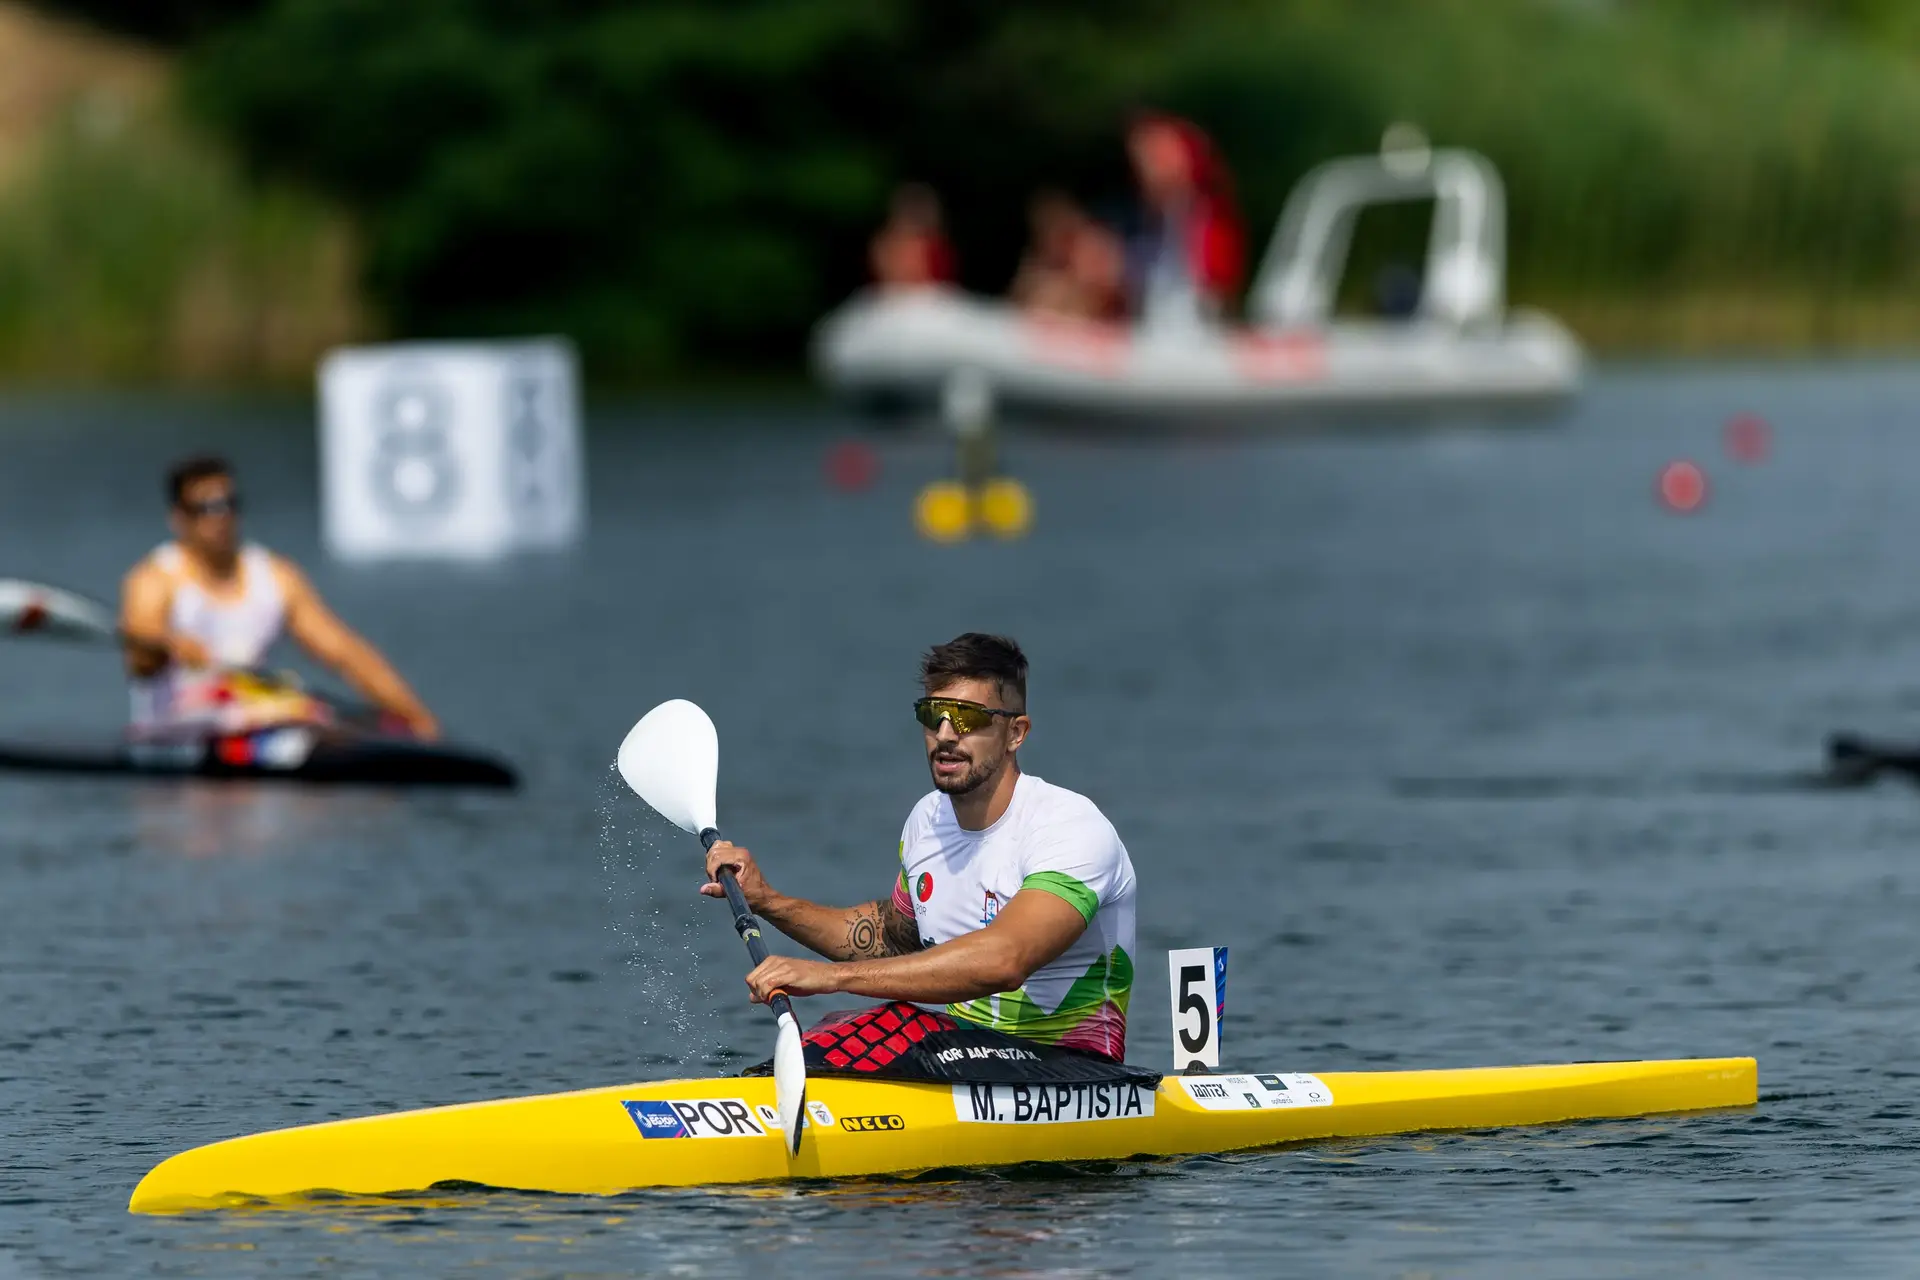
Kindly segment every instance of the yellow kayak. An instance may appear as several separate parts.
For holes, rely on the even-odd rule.
[[[452,1106],[294,1128],[219,1142],[170,1157],[139,1182],[128,1207],[138,1213],[213,1208],[319,1192],[362,1194],[417,1192],[448,1182],[554,1193],[611,1194],[637,1188],[866,1176],[937,1168],[1223,1152],[1305,1140],[1443,1129],[1487,1128],[1752,1105],[1758,1076],[1752,1057],[1388,1072],[1169,1076],[1158,1084],[978,1085],[820,1077],[808,1080],[808,1121],[797,1156],[790,1158],[779,1132],[773,1080],[766,1078],[676,1080]]]

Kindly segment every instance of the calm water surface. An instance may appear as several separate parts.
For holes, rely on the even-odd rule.
[[[338,567],[320,557],[305,405],[43,398],[0,406],[0,569],[104,593],[160,533],[156,474],[170,455],[212,445],[238,458],[254,535],[306,561],[324,592],[407,671],[456,736],[507,750],[529,778],[517,796],[330,793],[0,777],[0,1279],[57,1275],[1247,1275],[1522,1276],[1912,1274],[1920,1249],[1914,1086],[1920,1067],[1920,796],[1902,787],[1830,792],[1804,784],[1829,729],[1920,730],[1919,370],[1863,365],[1774,372],[1733,368],[1611,371],[1561,429],[1172,442],[1014,438],[1005,452],[1038,496],[1039,527],[1024,543],[929,547],[910,533],[911,494],[947,461],[934,436],[884,437],[878,487],[845,497],[819,480],[832,420],[784,413],[606,409],[593,415],[591,540],[579,553],[488,568]],[[1034,658],[1032,771],[1094,796],[1123,832],[1143,884],[1132,1058],[1167,1061],[1165,947],[1230,944],[1228,1055],[1239,1063],[1307,1071],[1750,1052],[1761,1059],[1761,1105],[1726,1114],[1321,1144],[1250,1155],[1001,1176],[584,1199],[495,1194],[158,1219],[124,1213],[133,1183],[166,1154],[233,1134],[398,1108],[738,1068],[767,1053],[767,1020],[740,997],[741,952],[718,908],[693,896],[698,846],[648,817],[609,771],[615,745],[640,711],[676,694],[706,704],[722,730],[722,815],[785,888],[840,902],[885,891],[901,818],[927,784],[908,707],[918,649],[970,627],[1014,632]],[[0,648],[0,733],[111,731],[122,705],[110,657],[16,644]],[[1652,501],[1658,466],[1689,455],[1714,486],[1702,514],[1675,518]],[[1775,423],[1774,454],[1758,467],[1725,458],[1720,424],[1745,409]]]

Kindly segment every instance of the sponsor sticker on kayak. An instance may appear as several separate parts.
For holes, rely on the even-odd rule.
[[[644,1138],[717,1138],[766,1136],[767,1130],[755,1120],[743,1098],[662,1101],[654,1100],[621,1102]]]
[[[835,1122],[831,1111],[821,1102],[810,1100],[805,1103],[806,1116],[802,1119],[802,1126],[817,1125],[824,1127],[832,1127]],[[770,1131],[779,1131],[781,1127],[777,1109],[771,1105],[759,1104],[755,1109],[758,1115]]]
[[[1232,1111],[1328,1106],[1333,1104],[1332,1091],[1318,1076],[1299,1073],[1279,1074],[1265,1073],[1221,1076],[1183,1076],[1177,1078],[1178,1086],[1196,1103],[1207,1110]]]
[[[902,1116],[895,1114],[880,1114],[882,1115],[841,1116],[840,1127],[848,1132],[875,1132],[904,1130],[907,1126]]]
[[[1014,1085],[956,1084],[952,1086],[957,1121],[973,1123],[1021,1124],[1075,1123],[1115,1119],[1145,1118],[1154,1116],[1156,1089],[1135,1083],[1103,1083],[1099,1084],[1048,1084]]]

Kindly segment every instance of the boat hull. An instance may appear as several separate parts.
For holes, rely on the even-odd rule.
[[[175,1155],[150,1171],[132,1194],[134,1212],[176,1212],[327,1193],[369,1195],[416,1192],[449,1182],[540,1192],[605,1195],[642,1188],[868,1176],[930,1169],[1218,1152],[1309,1140],[1442,1129],[1487,1128],[1752,1105],[1758,1077],[1751,1057],[1398,1072],[1167,1077],[1156,1088],[1136,1084],[985,1086],[825,1077],[808,1080],[809,1120],[797,1157],[789,1158],[772,1116],[775,1084],[768,1077],[667,1081],[462,1105],[327,1123],[228,1140]]]
[[[1021,415],[1085,421],[1256,426],[1349,415],[1398,418],[1470,411],[1540,416],[1565,404],[1578,391],[1584,362],[1578,343],[1556,320],[1538,313],[1517,312],[1493,328],[1464,328],[1432,322],[1381,323],[1343,320],[1318,328],[1157,333],[1114,325],[1027,316],[1006,305],[939,290],[860,294],[821,322],[814,339],[814,363],[827,386],[858,403],[935,404],[956,372],[968,371],[986,378],[997,403]]]

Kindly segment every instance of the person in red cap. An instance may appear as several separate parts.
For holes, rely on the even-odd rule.
[[[1132,119],[1127,134],[1128,152],[1148,217],[1149,229],[1139,283],[1140,312],[1146,324],[1193,324],[1217,320],[1229,313],[1245,267],[1245,235],[1230,176],[1210,138],[1190,121],[1158,112],[1143,112]]]

